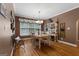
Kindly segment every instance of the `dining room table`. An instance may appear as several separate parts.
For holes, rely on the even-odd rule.
[[[49,43],[50,39],[50,35],[44,34],[40,35],[37,35],[33,36],[34,40],[38,40],[38,45],[40,50],[41,46],[41,42],[45,42],[43,41],[48,40],[48,44],[50,45],[50,41]]]

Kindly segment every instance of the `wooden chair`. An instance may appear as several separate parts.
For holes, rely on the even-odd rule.
[[[37,47],[39,43],[37,42],[39,42],[38,38],[37,38],[34,36],[33,35],[31,40],[32,44],[34,47],[35,49]]]
[[[16,37],[18,38],[15,38],[15,42],[16,48],[22,47],[21,48],[25,49],[24,39],[23,41],[20,37]]]
[[[51,36],[47,36],[42,38],[43,40],[41,41],[45,44],[43,45],[48,44],[49,46],[52,45],[52,43]]]

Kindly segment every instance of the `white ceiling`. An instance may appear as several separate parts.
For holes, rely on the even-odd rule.
[[[73,9],[78,7],[79,5],[79,4],[75,3],[74,4],[72,3],[16,3],[14,4],[15,12],[16,17],[17,16],[21,16],[30,18],[39,19],[48,19],[55,16],[64,12],[66,12]],[[40,14],[39,12],[40,10]]]

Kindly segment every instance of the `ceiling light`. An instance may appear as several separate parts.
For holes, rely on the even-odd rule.
[[[35,22],[40,24],[43,23],[43,20],[39,21],[37,21]]]

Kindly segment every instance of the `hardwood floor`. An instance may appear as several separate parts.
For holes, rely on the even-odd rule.
[[[43,45],[41,49],[38,49],[38,47],[34,48],[34,46],[32,45],[30,40],[27,40],[23,43],[25,43],[25,49],[21,47],[20,48],[16,48],[15,53],[14,51],[14,56],[79,56],[79,48],[78,47],[74,47],[63,44],[62,43],[54,42],[54,44],[50,46],[45,45],[44,47]]]

